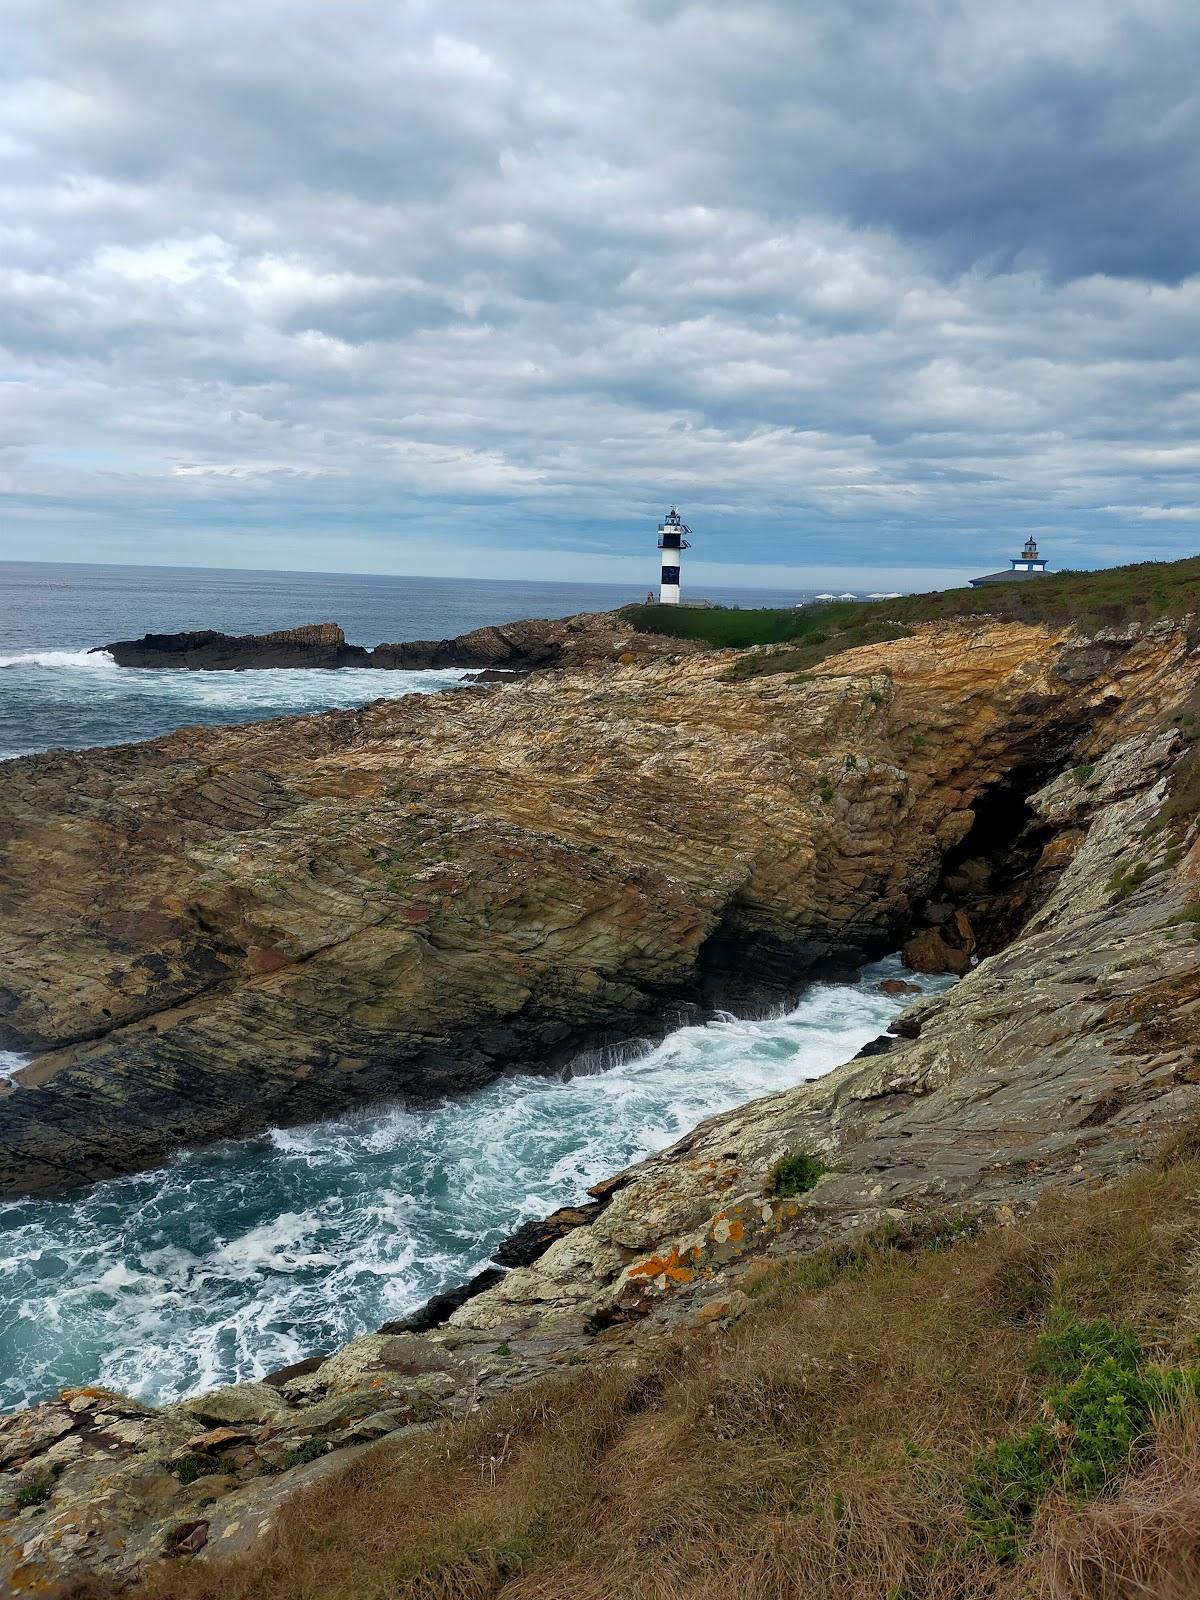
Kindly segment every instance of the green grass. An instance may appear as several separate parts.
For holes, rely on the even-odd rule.
[[[677,608],[647,605],[627,607],[623,614],[637,631],[697,640],[722,648],[748,649],[759,646],[794,643],[797,649],[775,659],[787,664],[769,668],[773,671],[801,670],[838,651],[902,636],[913,623],[990,615],[1021,621],[1117,628],[1132,620],[1150,621],[1200,612],[1200,557],[1167,563],[1144,563],[1089,572],[1060,572],[1036,579],[978,589],[962,588],[905,596],[895,600],[822,603],[787,609]],[[740,664],[739,676],[754,675],[754,667]]]

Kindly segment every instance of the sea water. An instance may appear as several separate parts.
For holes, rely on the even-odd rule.
[[[826,1073],[880,1033],[905,1001],[882,993],[879,981],[902,971],[895,958],[864,969],[856,982],[815,984],[790,1012],[749,1022],[726,1015],[672,1032],[661,1042],[550,1076],[509,1076],[464,1099],[418,1108],[390,1105],[181,1155],[163,1169],[102,1183],[71,1197],[0,1202],[0,1409],[36,1401],[68,1385],[94,1381],[157,1403],[249,1378],[337,1345],[417,1308],[432,1294],[467,1280],[486,1265],[498,1243],[522,1223],[584,1197],[588,1186],[676,1140],[709,1115]],[[919,979],[926,990],[946,980]]]
[[[358,705],[377,698],[442,689],[464,680],[464,672],[281,669],[217,672],[117,668],[108,656],[89,653],[94,647],[144,634],[210,628],[229,633],[260,633],[320,621],[340,622],[350,642],[367,646],[418,638],[446,638],[487,624],[610,609],[645,597],[628,585],[594,585],[0,562],[0,759],[60,746],[75,749],[151,738],[190,724],[240,723],[270,717]],[[714,598],[745,605],[793,603],[804,596],[738,590],[714,592]]]

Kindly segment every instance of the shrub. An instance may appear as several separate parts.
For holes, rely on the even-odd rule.
[[[780,1198],[794,1197],[812,1190],[820,1179],[829,1169],[820,1159],[806,1152],[788,1153],[774,1164],[768,1182],[767,1193]]]
[[[1059,1380],[1045,1393],[1044,1409],[1054,1425],[1039,1422],[1011,1438],[999,1441],[977,1460],[964,1488],[964,1501],[975,1538],[995,1561],[1015,1561],[1023,1539],[1043,1499],[1055,1488],[1088,1500],[1102,1492],[1115,1476],[1127,1468],[1136,1449],[1150,1441],[1158,1414],[1188,1394],[1200,1394],[1200,1369],[1153,1367],[1135,1336],[1102,1319],[1081,1323],[1059,1312],[1039,1341],[1035,1368]]]
[[[283,1468],[287,1470],[316,1460],[328,1453],[330,1447],[327,1440],[313,1438],[286,1454],[283,1461]]]
[[[171,1464],[169,1469],[182,1485],[188,1485],[201,1477],[225,1473],[229,1468],[223,1459],[197,1454],[190,1454],[179,1458]]]
[[[13,1505],[20,1510],[45,1504],[52,1494],[52,1480],[47,1476],[39,1476],[20,1485],[13,1496]]]
[[[974,1472],[964,1488],[964,1501],[976,1538],[993,1560],[1011,1562],[1019,1555],[1021,1535],[1054,1483],[1060,1444],[1044,1424],[1036,1424],[1013,1439],[1000,1441],[976,1463]]]

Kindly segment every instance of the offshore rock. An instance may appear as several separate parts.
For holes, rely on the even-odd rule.
[[[90,653],[108,653],[119,666],[137,668],[175,668],[197,670],[239,670],[249,668],[334,668],[371,665],[364,648],[348,644],[341,627],[328,621],[261,635],[234,636],[210,630],[193,631],[171,634],[147,634],[137,640],[118,641],[97,648]]]
[[[23,758],[0,768],[0,1047],[30,1053],[33,1062],[0,1089],[0,1193],[58,1189],[158,1162],[175,1147],[325,1115],[358,1099],[469,1090],[507,1067],[545,1069],[597,1038],[653,1033],[671,1006],[716,992],[731,974],[786,987],[822,964],[849,965],[894,945],[946,895],[939,879],[992,850],[998,815],[1031,819],[1035,866],[1013,892],[989,869],[969,926],[1044,899],[1071,854],[1045,853],[1048,834],[1082,826],[1070,811],[1034,818],[1012,776],[1056,773],[1090,742],[1103,748],[1187,693],[1194,674],[1185,630],[1169,625],[1129,630],[1098,664],[1093,640],[1084,681],[1071,668],[1080,640],[1049,629],[983,622],[929,625],[911,638],[845,653],[806,675],[727,680],[724,653],[536,674],[517,682],[230,729],[189,729],[140,746]]]
[[[279,668],[359,668],[387,670],[445,668],[487,669],[491,672],[525,672],[539,668],[693,653],[702,647],[690,641],[672,640],[633,631],[617,612],[556,619],[532,619],[478,629],[451,639],[378,644],[373,650],[347,643],[342,627],[330,621],[262,635],[235,636],[209,630],[166,634],[147,634],[137,640],[117,641],[97,648],[91,653],[107,653],[121,667],[220,671]]]

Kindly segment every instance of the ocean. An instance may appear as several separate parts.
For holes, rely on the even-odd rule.
[[[261,633],[318,621],[338,621],[351,642],[368,646],[408,639],[450,637],[483,625],[526,618],[606,610],[644,598],[645,592],[629,587],[427,578],[0,562],[0,759],[57,747],[80,748],[152,738],[186,725],[232,723],[361,704],[383,696],[432,691],[463,680],[464,672],[380,673],[374,670],[273,670],[221,673],[121,669],[92,648],[145,633],[210,628],[229,633]],[[705,590],[711,599],[740,605],[795,604],[809,595],[751,590]]]
[[[107,1182],[66,1197],[0,1201],[0,1409],[34,1402],[70,1385],[99,1382],[159,1403],[256,1376],[369,1331],[482,1269],[499,1241],[520,1224],[583,1197],[589,1184],[670,1143],[707,1116],[831,1070],[884,1028],[902,1002],[879,992],[880,979],[901,970],[895,959],[864,970],[857,982],[813,986],[792,1011],[761,1022],[721,1014],[650,1045],[584,1058],[562,1073],[501,1079],[477,1094],[430,1107],[393,1104],[179,1155],[164,1168]],[[320,620],[337,620],[356,643],[449,636],[489,622],[610,608],[641,596],[616,587],[0,563],[0,752],[10,757],[55,746],[81,747],[151,737],[188,723],[227,723],[359,703],[388,694],[435,691],[468,675],[459,672],[271,671],[216,673],[124,671],[89,647],[147,632],[212,627],[229,632],[259,632]],[[793,603],[807,597],[728,590],[711,597],[742,604]],[[20,1059],[0,1051],[0,1076],[20,1068]]]

